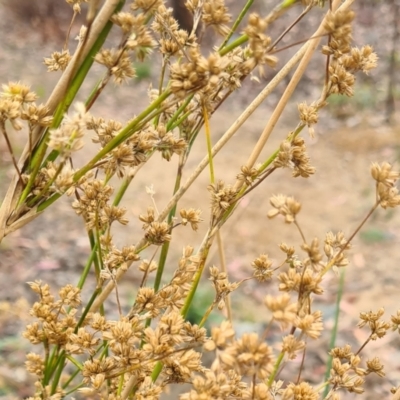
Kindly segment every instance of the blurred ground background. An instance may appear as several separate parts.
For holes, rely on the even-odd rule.
[[[272,194],[281,193],[295,196],[303,205],[299,220],[308,241],[317,236],[322,243],[326,232],[342,230],[349,236],[374,203],[374,186],[369,170],[370,162],[386,160],[400,166],[400,79],[399,2],[369,0],[356,2],[354,8],[357,14],[354,35],[356,45],[372,44],[380,57],[379,68],[368,77],[358,76],[355,96],[351,99],[334,98],[321,115],[315,140],[306,139],[312,163],[317,169],[317,174],[309,179],[291,179],[289,170],[281,170],[274,174],[242,202],[237,215],[222,231],[230,277],[236,281],[251,274],[251,261],[262,253],[268,253],[277,265],[283,259],[277,245],[283,241],[291,245],[299,243],[298,232],[278,219],[268,220],[269,198]],[[71,199],[65,198],[55,204],[43,215],[19,231],[6,238],[0,246],[0,399],[19,399],[30,394],[32,381],[23,368],[24,358],[31,346],[19,335],[28,318],[29,302],[35,301],[25,282],[40,279],[50,284],[55,292],[60,286],[77,281],[90,249],[82,222],[70,208]],[[356,348],[367,338],[367,332],[355,328],[359,312],[385,307],[387,318],[400,307],[400,211],[377,212],[355,241],[346,273],[345,293],[341,306],[339,345],[350,343]],[[0,0],[0,82],[21,81],[31,85],[44,102],[59,77],[58,73],[47,73],[42,58],[61,48],[71,13],[63,1],[25,0]],[[155,200],[159,209],[163,208],[172,191],[176,164],[174,160],[159,167],[161,162],[153,158],[146,174],[138,174],[124,202],[131,222],[128,227],[115,230],[116,242],[122,245],[135,243],[141,236],[141,224],[137,217],[152,203],[144,187],[154,184]],[[125,121],[145,106],[148,86],[151,82],[156,86],[160,60],[155,58],[152,62],[140,67],[140,79],[120,88],[108,86],[92,110],[93,115]],[[230,166],[244,164],[285,87],[282,83],[237,134],[236,138],[215,158],[216,177],[233,183],[238,171]],[[261,330],[269,318],[262,304],[264,296],[276,289],[272,286],[249,283],[234,295],[232,300],[236,318],[235,328],[240,332]],[[386,379],[373,379],[364,399],[388,398],[389,388],[400,384],[400,340],[392,335],[367,347],[363,357],[370,358],[379,355],[386,366]],[[307,74],[296,92],[293,103],[284,114],[263,154],[267,157],[297,124],[296,101],[312,101],[318,98],[322,80],[320,64],[323,58],[316,56]],[[264,85],[248,80],[239,94],[224,104],[211,121],[214,143]],[[329,338],[324,336],[319,343],[311,345],[304,376],[317,382],[324,370]],[[196,234],[186,229],[177,230],[169,259],[167,275],[172,273],[184,244],[199,246],[206,228],[205,221]],[[181,205],[203,209],[203,219],[208,220],[208,173],[204,173],[183,199]],[[315,306],[323,310],[326,325],[332,328],[334,307],[339,278],[333,274],[325,282],[326,292]],[[0,196],[4,195],[13,171],[3,138],[0,138]],[[300,23],[286,39],[282,46],[306,37],[314,30],[318,15],[317,10],[314,16]],[[140,274],[133,266],[120,285],[120,294],[129,300],[134,298]],[[193,314],[201,314],[211,301],[213,294],[211,286],[203,286],[196,299]],[[204,156],[205,144],[202,135],[195,145],[186,169],[187,177]],[[271,27],[271,36],[276,37],[299,12],[298,7]],[[83,101],[103,70],[96,66],[78,96]],[[23,132],[18,132],[13,139],[16,152],[21,151],[26,140]],[[269,0],[258,2],[254,8],[264,14],[276,4]],[[280,54],[280,66],[297,49],[290,49]],[[216,251],[212,251],[209,264],[219,263]],[[232,2],[233,12],[237,12],[242,2]],[[72,38],[78,33],[79,21],[73,29]],[[274,75],[274,71],[268,71],[266,81]],[[94,150],[89,143],[86,153]],[[109,307],[115,306],[115,300],[111,299]]]

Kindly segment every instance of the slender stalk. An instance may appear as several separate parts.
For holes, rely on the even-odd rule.
[[[211,132],[210,126],[207,109],[203,103],[203,115],[205,128],[207,148],[209,159],[210,180],[211,184],[215,184],[215,176],[213,159],[212,155]],[[220,230],[218,230],[216,234],[217,238],[217,242],[220,262],[221,266],[221,270],[228,276],[228,270],[227,272],[226,262],[222,239]],[[233,326],[233,319],[232,314],[231,301],[230,296],[227,296],[226,301],[226,306],[228,318]]]
[[[193,99],[194,95],[194,93],[187,98],[185,100],[180,106],[177,110],[172,116],[169,120],[166,126],[168,132],[169,131],[173,129],[174,129],[175,125],[180,125],[175,123],[179,117],[185,109],[189,104],[192,99]]]
[[[343,293],[344,289],[345,275],[346,268],[342,268],[340,274],[340,278],[337,296],[335,306],[335,316],[334,325],[331,334],[329,349],[332,350],[336,344],[336,340],[339,324],[340,306]],[[327,382],[330,376],[330,372],[332,365],[333,358],[330,354],[326,363],[325,382]],[[328,385],[324,387],[323,398],[327,396],[329,392],[329,387]]]
[[[267,383],[268,387],[271,387],[272,383],[273,383],[278,372],[280,366],[284,358],[285,353],[283,350],[279,355],[274,365],[273,371],[268,379]]]
[[[220,52],[226,45],[229,41],[243,19],[244,17],[248,12],[254,1],[255,0],[248,0],[235,21],[229,33],[224,40],[224,41],[219,48]]]
[[[62,351],[58,357],[57,364],[55,368],[55,373],[51,387],[51,394],[55,394],[61,377],[63,371],[65,366],[64,364],[65,364],[66,355],[64,351]]]
[[[18,167],[17,162],[15,158],[11,144],[5,128],[5,123],[2,121],[0,124],[0,129],[6,141],[6,144],[9,152],[15,169],[21,183],[23,182],[21,175],[21,173]]]

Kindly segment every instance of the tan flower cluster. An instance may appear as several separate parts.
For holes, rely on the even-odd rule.
[[[305,102],[298,104],[298,109],[301,123],[308,126],[309,133],[311,137],[314,137],[314,125],[317,124],[318,120],[318,108],[315,103],[312,103],[309,107],[306,102]]]
[[[300,330],[307,336],[313,339],[318,339],[320,336],[323,330],[322,312],[318,310],[312,313],[301,316],[297,316],[293,325]]]
[[[307,178],[315,173],[315,168],[310,165],[310,160],[307,154],[304,139],[300,137],[297,137],[290,141],[288,140],[283,141],[280,146],[278,154],[274,161],[273,166],[276,168],[289,168],[293,169],[292,177],[297,177],[299,176]]]
[[[343,65],[346,69],[355,73],[361,71],[366,74],[371,70],[377,67],[378,56],[373,52],[373,48],[367,45],[362,47],[361,49],[356,48],[352,48],[351,51],[342,58]]]
[[[396,314],[391,316],[392,330],[395,331],[397,330],[400,335],[400,309],[399,309]]]
[[[108,70],[110,74],[113,78],[116,84],[120,84],[137,75],[132,63],[127,51],[123,49],[122,50],[112,49],[102,49],[95,57],[95,61],[105,66]]]
[[[259,171],[255,168],[249,168],[246,166],[241,166],[241,173],[237,175],[237,179],[244,182],[247,186],[251,186],[253,183],[257,178],[259,174]]]
[[[271,373],[273,368],[274,358],[271,347],[266,344],[256,333],[248,334],[244,334],[241,339],[234,340],[234,332],[230,323],[225,320],[219,328],[213,327],[211,334],[211,340],[205,343],[204,348],[208,351],[217,350],[216,359],[212,367],[213,370],[222,371],[228,371],[232,370],[236,373],[243,376],[257,377],[259,379],[265,379]]]
[[[134,305],[130,311],[129,316],[138,315],[142,313],[147,313],[153,318],[158,316],[163,308],[167,312],[174,311],[178,312],[182,308],[185,299],[190,289],[193,277],[197,270],[199,261],[197,257],[193,255],[193,248],[188,246],[183,250],[183,254],[180,260],[177,268],[170,283],[162,288],[156,293],[153,288],[144,287],[140,288]]]
[[[136,57],[139,61],[143,61],[152,51],[156,47],[156,43],[146,26],[146,16],[143,14],[134,15],[128,12],[120,12],[113,15],[111,19],[112,22],[120,27],[124,35],[127,37],[125,47],[128,50],[134,52]]]
[[[49,285],[41,283],[41,281],[29,282],[30,287],[39,297],[39,301],[35,302],[31,308],[30,313],[37,321],[27,326],[23,336],[33,344],[47,343],[61,346],[65,346],[69,337],[73,332],[77,322],[75,316],[78,307],[81,303],[80,290],[72,285],[68,285],[59,290],[59,300],[55,300],[51,294]],[[31,354],[28,359],[31,363],[32,370],[30,372],[41,374],[40,362],[40,358]]]
[[[323,54],[331,56],[332,60],[329,67],[329,78],[330,84],[327,93],[328,97],[331,94],[342,94],[348,96],[352,96],[354,92],[354,86],[355,80],[354,73],[361,71],[367,73],[372,69],[376,67],[377,57],[370,46],[366,46],[360,49],[351,47],[352,35],[352,28],[351,24],[354,18],[354,12],[350,10],[342,11],[331,12],[326,19],[324,27],[330,36],[330,41],[322,50]]]
[[[0,94],[0,125],[3,132],[5,131],[5,124],[7,120],[13,127],[16,131],[22,129],[22,125],[19,119],[26,120],[29,125],[29,131],[31,132],[34,126],[49,126],[53,120],[53,116],[48,116],[48,109],[43,105],[36,105],[37,96],[35,92],[30,91],[30,87],[19,82],[9,82],[7,85],[3,84]]]
[[[192,400],[215,399],[243,398],[247,391],[246,389],[247,385],[241,381],[241,377],[236,374],[233,370],[226,372],[215,372],[207,369],[202,375],[196,375],[192,381],[192,388],[189,393],[185,393],[180,396],[180,400]]]
[[[296,216],[300,211],[302,205],[292,197],[279,194],[271,197],[270,199],[270,203],[274,208],[267,213],[268,218],[273,218],[278,215],[281,215],[285,217],[285,223],[291,223],[296,220]]]
[[[347,345],[343,347],[336,347],[331,350],[329,354],[333,357],[332,368],[331,367],[329,382],[332,386],[330,394],[341,388],[350,393],[360,394],[364,392],[364,376],[374,373],[381,377],[385,375],[383,370],[383,366],[378,358],[375,358],[366,362],[367,368],[360,367],[361,359],[358,355],[352,352],[350,345]]]
[[[289,268],[288,272],[283,272],[277,276],[280,282],[279,286],[279,290],[288,292],[293,291],[298,292],[302,292],[306,294],[313,293],[317,295],[322,295],[323,291],[322,287],[320,286],[322,279],[319,275],[311,271],[309,268],[304,271],[297,271],[293,268]]]
[[[400,177],[400,172],[392,170],[393,166],[387,162],[383,162],[380,166],[378,163],[373,163],[371,167],[371,174],[373,178],[376,182],[376,193],[379,204],[384,209],[388,208],[393,208],[400,205],[400,195],[398,190],[396,186],[396,183]]]
[[[195,35],[189,36],[188,32],[183,29],[179,29],[179,23],[172,17],[173,12],[172,8],[167,8],[163,5],[158,8],[152,24],[152,28],[155,32],[160,34],[159,45],[159,50],[165,57],[169,58],[173,56],[187,56],[185,49],[186,46],[191,46],[195,45]]]
[[[318,400],[320,397],[318,391],[312,387],[308,382],[302,382],[298,384],[290,383],[287,387],[283,392],[281,399],[284,400],[295,400],[299,399],[310,400]]]
[[[350,249],[351,246],[345,238],[343,232],[339,232],[335,234],[332,232],[328,232],[326,235],[324,249],[325,254],[328,258],[328,262],[333,262],[333,266],[338,268],[345,267],[350,263],[344,253],[344,251]]]
[[[282,343],[282,352],[284,352],[286,356],[289,360],[292,360],[296,358],[298,353],[304,349],[306,345],[304,341],[298,338],[291,334],[284,337],[283,336]]]
[[[301,247],[308,255],[308,258],[305,259],[303,263],[305,267],[310,267],[314,270],[313,271],[317,272],[321,271],[324,266],[325,266],[323,262],[322,263],[323,256],[319,249],[319,242],[317,238],[314,238],[311,243],[310,245],[303,243]]]
[[[66,69],[71,59],[71,56],[68,49],[66,49],[61,52],[53,52],[49,58],[44,58],[44,64],[46,65],[49,72],[58,71],[60,70],[63,71]]]
[[[121,130],[122,126],[123,125],[119,122],[111,119],[107,121],[100,117],[91,116],[86,125],[86,130],[93,130],[95,133],[95,137],[91,138],[94,143],[100,143],[103,148],[107,143],[115,137],[117,132]]]
[[[124,268],[126,269],[129,264],[140,259],[140,257],[137,253],[135,246],[125,246],[120,250],[113,246],[111,250],[106,252],[103,258],[104,267],[111,271],[120,268]]]
[[[109,204],[110,199],[114,189],[110,185],[105,185],[103,181],[95,179],[86,181],[77,187],[77,190],[83,191],[73,203],[72,207],[78,215],[82,216],[85,222],[87,229],[91,229],[95,227],[101,231],[106,229],[111,224],[117,214],[117,216],[125,224],[125,220],[122,215],[126,212],[122,210],[118,214],[114,208],[113,211],[112,220],[108,217],[112,214],[105,212],[106,206],[111,207]]]
[[[267,295],[264,302],[268,309],[272,312],[272,316],[274,320],[280,323],[283,329],[287,328],[289,325],[293,324],[297,315],[297,303],[291,302],[290,296],[287,292],[277,297],[274,297],[270,295]]]
[[[207,59],[201,55],[199,49],[196,47],[192,47],[187,51],[188,62],[177,62],[171,65],[170,69],[171,87],[172,92],[179,98],[183,98],[188,94],[194,91],[198,91],[210,84],[215,87],[221,74],[223,76],[223,72],[229,62],[227,58],[212,54]],[[211,97],[209,94],[207,97]]]
[[[181,221],[182,225],[186,226],[189,223],[194,231],[197,231],[198,227],[198,224],[203,220],[200,218],[201,212],[201,210],[191,208],[189,209],[181,209],[180,211],[180,215],[182,219]]]
[[[232,185],[225,185],[225,183],[221,180],[216,183],[208,186],[208,189],[211,194],[211,205],[212,215],[214,220],[218,220],[229,207],[233,202],[236,198],[237,192]]]
[[[27,199],[29,199],[39,195],[43,197],[47,197],[54,193],[57,193],[71,195],[74,190],[73,183],[74,183],[73,179],[74,171],[69,164],[61,163],[63,164],[57,164],[53,162],[48,162],[45,167],[40,169],[33,182],[30,194]],[[29,181],[30,175],[23,174],[22,179],[25,184]],[[46,194],[44,194],[43,190],[46,190]]]
[[[211,26],[219,35],[226,36],[229,32],[229,28],[226,24],[231,21],[231,17],[225,4],[224,0],[204,0],[202,14],[202,21],[205,26]]]
[[[271,38],[264,33],[268,25],[267,21],[254,13],[249,16],[248,26],[245,28],[244,32],[249,38],[249,44],[246,50],[249,58],[246,61],[244,67],[245,73],[248,74],[258,65],[267,65],[273,69],[277,63],[277,58],[267,53],[269,52],[271,43]],[[262,74],[262,70],[260,70],[261,76]]]
[[[70,158],[72,153],[81,149],[84,145],[83,138],[86,132],[86,126],[91,116],[87,113],[85,105],[82,103],[77,103],[75,106],[75,111],[72,115],[66,114],[62,124],[59,128],[50,130],[48,146],[53,149],[59,152],[63,160]]]
[[[234,291],[239,287],[239,283],[230,283],[227,278],[227,274],[224,272],[220,272],[217,267],[213,266],[214,267],[210,267],[210,281],[212,281],[214,287],[216,292],[215,303],[219,304],[218,305],[218,309],[221,310],[225,307],[225,304],[227,296]]]
[[[137,166],[143,163],[147,160],[148,156],[155,148],[158,142],[157,131],[151,128],[144,128],[144,129],[132,136],[109,154],[104,165],[105,170],[109,173],[113,173],[113,171],[117,171],[121,176],[126,174],[126,167],[132,167]]]
[[[389,323],[381,320],[384,313],[384,309],[382,308],[375,312],[366,312],[360,313],[360,321],[358,325],[361,328],[367,325],[371,331],[371,336],[370,336],[372,340],[376,340],[385,336],[387,332],[391,327]]]
[[[177,155],[183,154],[187,147],[187,142],[182,138],[176,137],[171,131],[167,132],[165,126],[159,125],[157,128],[158,137],[154,148],[161,153],[162,157],[169,162],[173,154],[179,154]]]
[[[272,262],[268,257],[268,255],[264,254],[262,254],[254,260],[251,265],[254,271],[253,273],[253,277],[257,279],[259,282],[263,282],[267,281],[271,279],[273,274],[272,266]]]
[[[81,3],[84,3],[89,1],[87,0],[65,0],[67,3],[68,4],[72,6],[74,12],[79,13],[81,12]]]
[[[174,310],[166,303],[172,300],[164,296],[166,302],[158,304],[158,311],[166,310],[157,323],[157,327],[144,329],[144,320],[148,315],[132,314],[130,318],[122,318],[117,321],[111,321],[99,314],[90,314],[78,322],[77,309],[81,305],[80,290],[69,285],[62,288],[59,292],[60,299],[56,301],[50,292],[50,287],[38,281],[29,284],[39,296],[41,301],[34,303],[30,313],[38,321],[28,326],[23,335],[34,344],[43,343],[47,346],[57,345],[59,350],[63,350],[71,357],[78,355],[87,355],[87,360],[82,363],[83,383],[88,386],[80,388],[80,392],[87,395],[104,392],[107,385],[109,390],[117,392],[121,375],[132,376],[137,380],[138,389],[144,393],[160,394],[164,385],[176,382],[189,382],[193,373],[205,371],[201,364],[201,354],[193,350],[193,347],[203,344],[206,338],[206,329],[185,322],[178,309]],[[28,371],[41,378],[44,372],[45,364],[44,359],[36,353],[28,353],[26,364]],[[163,360],[164,366],[162,382],[158,385],[153,384],[148,380],[157,360]],[[98,352],[104,345],[104,340],[107,341],[107,357]],[[191,256],[191,251],[187,248],[185,252],[186,257],[184,264]],[[146,343],[141,347],[141,341],[144,337]],[[42,387],[36,393],[43,392]]]
[[[140,9],[145,13],[157,10],[164,2],[163,0],[133,0],[132,4],[131,5],[132,10],[136,10]]]

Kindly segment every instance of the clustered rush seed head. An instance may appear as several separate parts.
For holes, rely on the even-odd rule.
[[[297,137],[290,141],[288,140],[283,141],[280,146],[278,154],[274,161],[273,166],[277,168],[290,168],[293,170],[292,175],[294,177],[300,176],[306,178],[315,173],[315,168],[310,165],[310,159],[307,154],[304,139],[300,137]]]
[[[296,216],[300,211],[302,205],[293,198],[294,197],[290,197],[280,194],[270,197],[270,203],[274,208],[267,213],[268,218],[272,218],[280,214],[285,217],[285,222],[290,223],[295,222]]]
[[[300,116],[300,120],[303,124],[308,126],[310,136],[314,138],[314,125],[317,124],[318,120],[318,108],[315,103],[312,103],[309,107],[306,102],[305,102],[298,104],[298,109]]]
[[[236,198],[237,194],[237,189],[236,191],[232,185],[226,185],[221,179],[217,183],[209,185],[208,189],[211,194],[211,207],[212,215],[215,220],[218,220],[233,202]]]
[[[245,50],[247,54],[248,58],[245,63],[244,69],[249,73],[258,65],[261,66],[266,65],[272,68],[276,66],[278,60],[276,57],[269,54],[271,42],[272,42],[271,38],[264,33],[268,25],[268,22],[257,14],[253,13],[249,17],[248,25],[243,32],[249,37],[249,44],[247,49]],[[263,75],[263,70],[260,68],[260,75]]]
[[[90,115],[87,113],[85,105],[82,103],[77,103],[75,106],[75,112],[71,115],[65,115],[62,125],[59,128],[50,130],[48,146],[53,149],[56,150],[60,153],[60,157],[64,160],[70,158],[72,153],[81,149],[84,145],[83,138],[86,132],[86,127],[87,123],[90,119]]]
[[[378,163],[373,163],[371,167],[371,174],[373,178],[376,182],[376,190],[377,200],[382,208],[393,208],[400,205],[400,195],[396,185],[397,182],[400,177],[400,172],[392,170],[393,166],[387,162],[383,162],[380,166]]]
[[[358,325],[361,328],[365,326],[369,327],[371,331],[371,336],[370,336],[372,340],[376,340],[385,336],[387,332],[390,328],[390,324],[386,321],[382,321],[381,318],[384,313],[384,309],[380,308],[376,313],[371,311],[367,313],[367,312],[360,313],[360,321]]]
[[[246,185],[247,186],[251,186],[253,183],[257,178],[259,174],[259,172],[256,167],[250,168],[246,166],[241,166],[241,173],[237,175],[237,179],[243,181]]]
[[[202,15],[202,21],[205,26],[211,26],[219,35],[226,36],[229,32],[229,28],[226,24],[231,21],[231,17],[225,4],[224,0],[204,0],[203,4]]]
[[[350,249],[351,247],[350,243],[345,239],[343,231],[336,234],[329,232],[326,235],[324,249],[325,254],[328,258],[328,261],[333,262],[334,268],[345,267],[350,263],[345,255],[344,251]]]
[[[203,220],[200,218],[201,212],[201,210],[191,208],[189,209],[181,209],[180,211],[180,215],[182,219],[181,221],[182,225],[186,226],[189,223],[194,231],[197,231],[198,227],[198,224]]]
[[[74,12],[79,13],[81,12],[81,3],[84,3],[89,1],[87,0],[65,0],[67,4],[71,5],[73,9]]]
[[[120,84],[135,76],[136,72],[134,68],[127,52],[123,50],[111,49],[103,49],[95,56],[95,61],[103,65],[108,69],[111,76],[113,76],[115,84]]]
[[[225,307],[225,304],[227,296],[234,291],[239,287],[239,283],[235,282],[236,283],[230,283],[227,278],[227,274],[224,272],[220,272],[217,267],[213,266],[214,267],[210,267],[210,278],[209,278],[212,282],[216,292],[215,302],[218,304],[218,309],[221,310]]]
[[[71,56],[68,49],[66,49],[59,52],[53,52],[50,57],[51,58],[44,58],[44,64],[46,65],[49,72],[58,71],[60,70],[63,71],[66,69],[71,59]]]
[[[356,48],[351,48],[352,34],[352,28],[351,24],[354,18],[354,12],[350,10],[343,11],[329,12],[324,25],[324,28],[330,36],[329,43],[322,48],[322,53],[332,57],[329,67],[329,86],[327,92],[327,97],[331,94],[340,94],[348,96],[353,96],[355,80],[354,73],[361,71],[367,74],[372,69],[376,67],[378,58],[370,46],[365,46],[360,49]]]
[[[290,294],[285,293],[277,297],[274,297],[270,295],[267,295],[264,302],[268,309],[272,312],[272,316],[275,321],[279,322],[283,329],[287,328],[289,325],[293,324],[297,315],[297,303],[291,302]]]
[[[335,347],[329,353],[333,358],[332,368],[331,368],[329,381],[332,386],[331,392],[335,391],[341,388],[350,393],[354,393],[359,394],[364,392],[364,388],[363,386],[365,382],[364,377],[372,373],[374,373],[381,377],[385,375],[383,370],[383,366],[377,357],[366,362],[367,368],[360,367],[361,359],[362,358],[353,352],[350,345],[347,345],[343,347]]]
[[[264,254],[262,254],[254,260],[251,265],[254,271],[252,276],[258,280],[256,281],[263,282],[267,281],[271,279],[273,274],[272,266],[272,262],[268,257],[268,255]]]
[[[19,82],[10,82],[7,84],[3,84],[0,94],[0,124],[3,125],[3,130],[5,130],[5,123],[8,121],[15,130],[21,130],[23,126],[20,120],[24,120],[28,122],[29,131],[31,132],[34,126],[49,126],[54,118],[48,115],[49,109],[43,105],[38,106],[34,101],[38,99],[36,93],[30,90],[30,87]]]

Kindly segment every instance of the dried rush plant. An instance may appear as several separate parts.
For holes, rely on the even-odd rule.
[[[361,313],[360,327],[366,326],[370,332],[367,341],[358,349],[333,347],[329,350],[333,360],[325,380],[317,387],[301,379],[302,363],[297,377],[290,381],[279,380],[282,369],[298,356],[304,360],[307,343],[318,339],[323,329],[322,311],[312,308],[313,297],[322,295],[321,281],[333,270],[344,268],[348,265],[346,254],[355,235],[377,208],[397,207],[400,200],[395,184],[400,176],[389,163],[373,164],[370,170],[376,186],[376,196],[370,212],[347,240],[341,232],[326,234],[322,250],[317,239],[307,242],[297,218],[301,205],[292,196],[276,195],[271,198],[270,219],[281,215],[299,231],[301,256],[292,245],[281,244],[282,260],[275,266],[265,253],[254,259],[252,276],[238,282],[230,282],[223,263],[208,269],[216,297],[198,325],[191,324],[186,317],[206,265],[210,248],[226,221],[234,215],[238,202],[279,168],[291,168],[293,178],[309,178],[314,172],[301,133],[306,126],[311,137],[319,114],[332,94],[352,96],[356,72],[368,73],[376,65],[377,57],[370,46],[352,47],[352,0],[326,4],[313,0],[298,2],[285,0],[264,17],[250,12],[250,0],[233,23],[223,0],[188,0],[185,4],[193,16],[192,33],[182,30],[162,0],[135,0],[130,4],[115,0],[107,0],[102,4],[88,0],[87,25],[80,30],[78,47],[72,56],[67,46],[44,60],[50,71],[62,70],[63,74],[45,105],[36,105],[37,95],[22,83],[3,84],[0,101],[0,128],[11,155],[16,172],[1,206],[0,217],[0,239],[29,223],[65,194],[74,198],[72,207],[84,220],[92,250],[78,285],[67,284],[54,298],[48,284],[36,281],[29,284],[38,297],[31,309],[33,322],[25,328],[24,337],[42,349],[27,355],[26,369],[38,378],[31,399],[59,399],[72,396],[108,399],[158,399],[171,383],[190,383],[180,400],[227,399],[339,399],[342,392],[362,393],[365,379],[371,374],[385,375],[378,357],[361,364],[360,353],[368,342],[383,337],[389,329],[399,330],[400,311],[389,320],[383,320],[383,310]],[[160,213],[152,207],[138,217],[143,224],[143,238],[120,249],[113,243],[112,224],[127,224],[126,211],[119,204],[136,174],[158,152],[165,161],[177,156],[179,163],[174,194]],[[243,80],[267,67],[276,67],[280,40],[303,18],[307,18],[315,7],[326,7],[318,29],[266,86],[213,147],[211,143],[209,120],[223,102],[240,88]],[[162,58],[158,89],[150,91],[150,104],[126,124],[89,115],[89,111],[111,79],[119,85],[136,75],[131,60],[144,61],[153,50]],[[213,158],[264,100],[297,64],[294,74],[244,166],[236,165],[237,181],[230,184],[214,179]],[[268,344],[265,334],[246,333],[237,338],[233,326],[229,295],[248,279],[275,282],[283,295],[265,297],[265,305],[272,313],[270,324],[278,324],[286,334],[282,337],[280,351]],[[206,166],[210,169],[211,214],[206,235],[196,251],[190,246],[185,247],[171,280],[161,285],[164,267],[175,228],[188,225],[195,231],[201,221],[200,210],[191,208],[176,210],[179,201]],[[321,74],[322,88],[320,97],[310,104],[298,104],[299,121],[274,153],[257,165],[260,154],[317,48],[327,60]],[[113,320],[104,303],[110,295],[118,297],[117,284],[132,265],[137,265],[143,276],[129,313]],[[76,104],[72,113],[70,107],[93,62],[104,65],[106,72],[84,104]],[[193,143],[204,126],[209,152],[184,183],[181,177]],[[81,147],[87,131],[92,131],[99,151],[81,168],[74,170],[72,160]],[[298,17],[285,31],[273,34],[267,30],[270,24],[292,7],[298,7]],[[224,39],[207,57],[202,55],[201,37],[209,27]],[[12,129],[27,131],[27,144],[19,160],[15,158],[9,138]],[[227,309],[228,318],[208,335],[203,325],[214,308]],[[82,304],[81,295],[91,270],[98,282],[87,303]],[[162,248],[158,261],[141,261],[141,253],[150,246]],[[120,30],[120,43],[109,49],[103,47],[111,28]],[[202,365],[202,352],[214,352],[214,361],[209,369]],[[66,0],[73,8],[73,19],[80,10],[81,0]],[[230,39],[241,23],[246,23],[243,32],[236,40]],[[119,177],[115,188],[109,184],[113,176]],[[154,286],[149,284],[148,277],[155,272]]]

